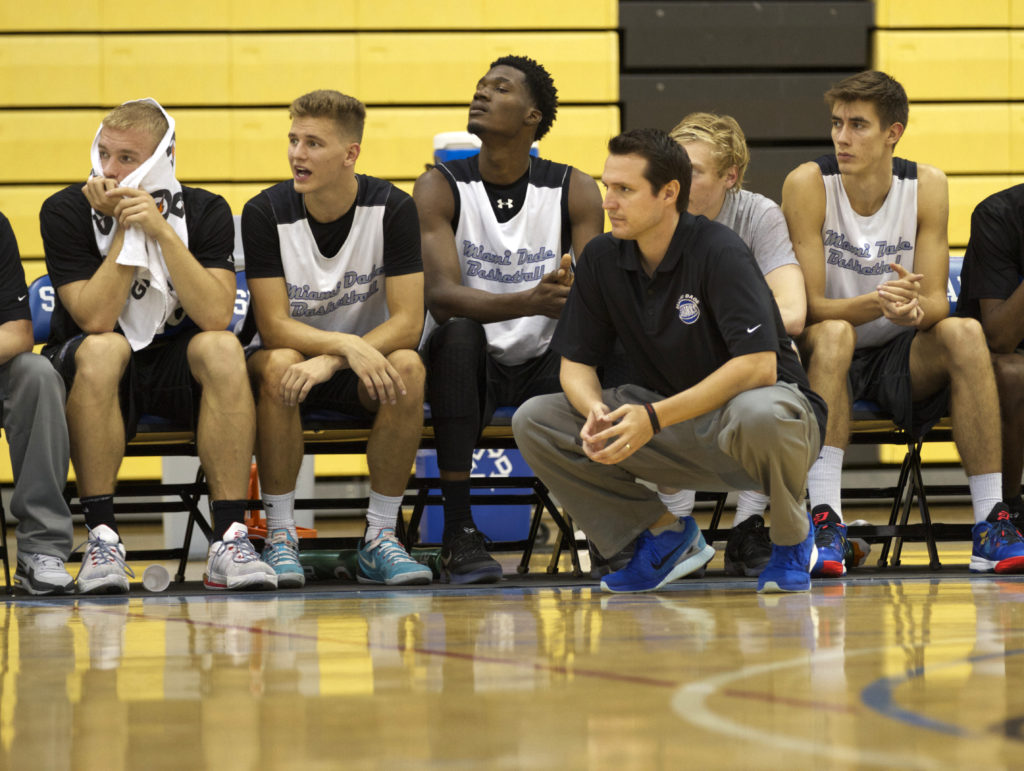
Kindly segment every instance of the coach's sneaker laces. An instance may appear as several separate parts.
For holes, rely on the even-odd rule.
[[[55,556],[38,553],[19,553],[17,561],[17,568],[13,582],[32,595],[59,594],[74,592],[74,579],[67,570],[63,560]]]
[[[102,524],[90,530],[88,540],[74,550],[85,549],[76,582],[79,593],[127,593],[129,588],[129,576],[134,578],[135,574],[125,561],[125,549],[117,533],[107,525]]]
[[[772,547],[768,533],[762,516],[755,514],[731,528],[727,541],[724,558],[725,571],[728,575],[754,577],[758,575],[769,561]]]
[[[638,536],[633,557],[623,569],[607,574],[601,581],[601,589],[611,592],[643,592],[657,590],[666,584],[703,568],[714,556],[714,548],[707,544],[693,517],[687,516],[680,521],[684,524],[683,530],[669,529],[655,536],[647,529]]]
[[[239,589],[246,588],[257,589],[276,588],[278,582],[274,568],[262,561],[249,540],[247,527],[243,523],[234,522],[224,534],[222,540],[211,543],[208,554],[207,570],[204,575],[204,585],[209,589]]]
[[[502,577],[502,566],[487,552],[485,536],[475,528],[463,527],[458,534],[444,541],[440,555],[443,581],[457,584],[478,583],[491,583],[499,581]]]
[[[846,526],[835,511],[827,503],[814,507],[811,513],[815,534],[815,544],[817,548],[817,558],[810,575],[817,577],[836,577],[844,575],[846,571],[846,559],[848,552],[848,545],[846,535]]]
[[[298,556],[298,545],[287,528],[280,528],[271,531],[262,552],[261,559],[273,569],[277,577],[277,584],[278,588],[301,587],[305,584],[305,575]]]
[[[771,558],[758,577],[758,592],[763,593],[809,591],[811,586],[811,569],[817,561],[817,548],[815,544],[814,525],[808,514],[809,530],[804,540],[796,545],[784,546],[773,543]]]
[[[381,583],[389,585],[429,584],[434,576],[431,568],[412,559],[398,540],[393,529],[385,527],[376,538],[363,544],[358,551],[358,563],[357,580],[361,583]]]
[[[1024,539],[1015,524],[1012,515],[1004,503],[997,503],[985,521],[977,523],[972,530],[973,542],[973,550],[969,568],[971,572],[1024,573]]]

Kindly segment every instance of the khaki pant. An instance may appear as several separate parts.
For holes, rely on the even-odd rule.
[[[740,393],[719,410],[667,427],[620,464],[612,466],[593,462],[583,453],[579,433],[585,420],[561,393],[532,398],[518,409],[512,421],[517,445],[534,472],[603,554],[616,554],[665,513],[665,508],[653,490],[637,481],[641,479],[653,483],[703,491],[762,489],[771,497],[771,540],[780,545],[793,545],[805,539],[808,531],[805,498],[807,472],[819,453],[820,429],[808,399],[792,384],[780,383]],[[632,384],[602,392],[603,402],[613,410],[624,404],[658,401],[662,396]]]

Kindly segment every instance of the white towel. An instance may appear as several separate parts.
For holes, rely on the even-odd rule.
[[[164,330],[165,324],[179,306],[159,245],[154,239],[147,238],[140,227],[129,227],[124,236],[123,245],[116,261],[119,265],[136,266],[135,278],[128,298],[119,316],[120,325],[133,350],[139,350],[149,345],[155,336]],[[119,183],[121,187],[141,189],[153,195],[163,215],[179,238],[188,246],[188,237],[183,206],[180,205],[182,188],[175,175],[175,122],[154,99],[144,99],[160,108],[168,121],[168,129],[152,156]],[[93,224],[95,239],[101,255],[105,257],[108,253],[118,225],[116,220],[94,213]],[[91,151],[92,176],[103,176],[98,147],[102,124],[94,140]],[[175,314],[179,322],[181,314]]]

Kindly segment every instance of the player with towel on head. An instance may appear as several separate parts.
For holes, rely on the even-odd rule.
[[[77,582],[79,592],[127,592],[129,572],[113,511],[113,496],[126,440],[135,434],[140,415],[151,414],[196,427],[199,454],[209,482],[214,536],[204,581],[208,589],[273,588],[277,583],[273,568],[260,561],[248,539],[244,516],[255,427],[254,407],[241,344],[227,328],[232,317],[236,290],[233,260],[234,229],[230,210],[225,200],[202,189],[182,186],[175,177],[175,123],[155,100],[146,99],[123,103],[105,116],[92,145],[92,174],[84,185],[74,184],[46,199],[40,214],[47,269],[56,292],[50,338],[43,352],[63,377],[68,390],[67,410],[72,459],[89,536]]]

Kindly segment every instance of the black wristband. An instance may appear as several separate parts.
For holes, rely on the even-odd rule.
[[[653,406],[651,403],[642,403],[647,412],[652,426],[653,432],[655,434],[659,433],[661,429],[660,422]]]

